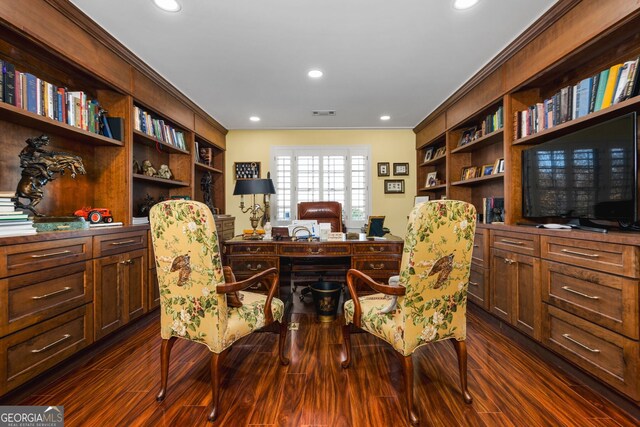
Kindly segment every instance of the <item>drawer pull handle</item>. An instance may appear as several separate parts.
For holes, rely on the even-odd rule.
[[[33,353],[39,353],[48,349],[66,340],[72,336],[69,334],[64,334],[63,337],[39,349],[35,349],[30,351]]]
[[[64,250],[66,251],[53,252],[42,254],[31,255],[31,258],[42,258],[61,255],[72,253],[71,252],[70,250]]]
[[[591,348],[589,346],[585,345],[574,339],[568,334],[564,333],[566,334],[561,335],[566,339],[587,350],[594,353],[600,353],[600,350]]]
[[[261,251],[261,249],[262,248],[258,247],[254,249],[253,249],[249,247],[248,249],[247,247],[247,252],[250,253],[257,253]]]
[[[505,258],[504,261],[505,264],[507,264],[511,265],[515,263],[515,260],[507,258]]]
[[[50,293],[38,296],[33,296],[32,299],[35,300],[39,300],[47,298],[63,293],[70,291],[73,288],[69,287],[65,287],[61,289]]]
[[[562,249],[561,252],[574,255],[583,256],[593,258],[597,258],[601,255],[596,254],[592,254],[575,251],[570,250],[566,249]]]
[[[384,252],[384,247],[379,247],[376,249],[375,247],[371,246],[369,248],[370,252]]]
[[[135,262],[131,259],[126,260],[120,261],[120,264],[127,265],[131,265]]]
[[[469,281],[469,284],[475,286],[479,286],[479,284],[477,282]]]
[[[252,264],[247,264],[247,269],[250,271],[257,271],[262,268],[261,264],[258,264],[254,267],[252,267]]]
[[[479,248],[479,245],[475,244],[472,246],[475,248]]]
[[[589,295],[575,290],[567,286],[563,286],[562,289],[568,292],[570,292],[586,298],[596,300],[600,299],[600,297],[596,296]]]
[[[520,246],[524,245],[524,242],[520,241],[517,241],[509,239],[501,239],[501,242],[509,244],[517,245]]]
[[[318,248],[314,250],[313,248],[309,248],[308,247],[307,252],[313,254],[318,254],[324,252],[323,248],[318,247]]]
[[[369,263],[370,268],[374,270],[382,270],[384,267],[384,263],[377,264]]]
[[[127,241],[115,242],[111,242],[110,244],[115,246],[124,245],[132,244],[137,243],[137,240],[125,240]]]

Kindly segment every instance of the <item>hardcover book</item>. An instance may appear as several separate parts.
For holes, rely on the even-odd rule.
[[[15,82],[15,68],[13,64],[4,61],[3,66],[3,96],[4,102],[12,105],[16,105],[15,96],[15,89],[16,91]]]

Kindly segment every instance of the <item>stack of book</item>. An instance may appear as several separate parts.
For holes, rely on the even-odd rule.
[[[135,225],[149,224],[149,220],[148,217],[133,217],[132,220],[132,224]]]
[[[22,212],[15,209],[15,192],[11,191],[0,191],[0,237],[17,236],[36,234],[37,231],[33,225],[33,221],[29,219],[28,214]]]
[[[640,57],[636,59],[617,64],[579,82],[575,85],[564,87],[550,98],[531,106],[522,111],[517,111],[514,115],[514,139],[525,137],[568,121],[573,120],[608,107],[640,94]]]

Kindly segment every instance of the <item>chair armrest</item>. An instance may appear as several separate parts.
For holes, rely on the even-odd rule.
[[[238,282],[220,284],[216,286],[216,292],[221,293],[228,293],[243,290],[259,283],[263,283],[268,286],[269,291],[264,309],[265,325],[267,325],[273,322],[273,316],[271,306],[272,301],[278,288],[278,279],[279,281],[278,270],[274,267],[273,267],[256,274],[249,278]],[[230,271],[230,267],[223,267],[224,269],[229,268],[229,275],[234,274]]]
[[[406,288],[403,286],[389,286],[376,282],[369,276],[359,270],[349,269],[346,276],[347,284],[351,297],[354,303],[354,315],[353,322],[356,327],[361,327],[361,306],[357,295],[355,283],[359,280],[361,281],[374,290],[387,295],[398,296],[404,296],[406,293]]]

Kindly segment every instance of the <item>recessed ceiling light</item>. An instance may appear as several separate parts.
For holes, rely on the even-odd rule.
[[[319,78],[323,76],[323,72],[319,70],[312,70],[308,72],[308,76],[312,78]]]
[[[455,0],[453,6],[455,9],[462,10],[470,8],[475,5],[478,1],[479,0]]]
[[[385,121],[390,120],[390,116],[388,115],[384,115],[380,117],[380,121],[381,120]]]
[[[153,0],[154,4],[158,7],[165,11],[172,12],[177,12],[181,10],[181,6],[178,2],[177,0]]]
[[[248,119],[251,121],[255,122],[259,122],[261,120],[260,117],[256,116],[252,116]]]

